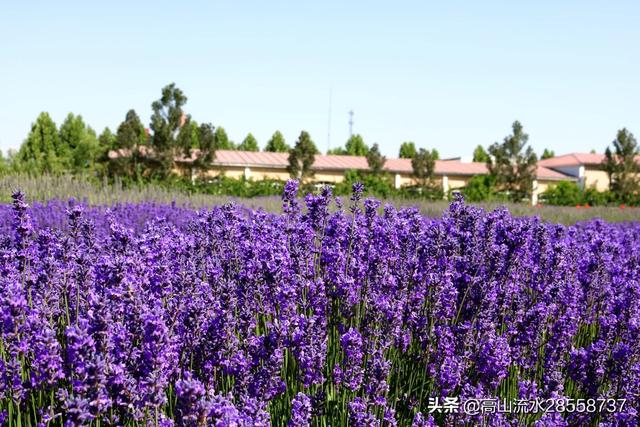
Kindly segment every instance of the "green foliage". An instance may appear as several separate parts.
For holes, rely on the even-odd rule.
[[[215,146],[217,150],[232,150],[236,149],[235,144],[229,140],[228,136],[224,128],[219,126],[215,130]]]
[[[473,162],[475,162],[486,163],[490,161],[490,157],[489,155],[482,145],[478,145],[475,149],[473,153]]]
[[[66,170],[74,174],[87,173],[93,173],[96,160],[99,154],[99,149],[97,137],[95,131],[90,127],[86,125],[80,115],[75,116],[70,112],[60,128],[60,137],[61,155],[64,160]]]
[[[543,160],[555,157],[555,152],[552,150],[547,149],[545,148],[542,155],[541,156],[541,160]]]
[[[152,103],[152,108],[153,112],[150,125],[153,135],[151,141],[152,150],[145,156],[146,167],[150,173],[151,176],[160,178],[169,176],[174,168],[174,161],[177,145],[177,136],[184,120],[183,116],[184,114],[182,107],[186,104],[187,98],[180,89],[176,87],[175,83],[171,83],[162,89],[160,98]],[[191,119],[187,116],[187,122]]]
[[[237,148],[238,150],[245,151],[258,152],[259,150],[259,146],[257,141],[255,137],[250,133],[249,133],[242,142]]]
[[[440,156],[438,150],[434,148],[434,149],[431,150],[431,154],[433,159],[436,160],[440,160]]]
[[[377,143],[374,143],[372,147],[369,150],[366,155],[368,165],[370,170],[374,175],[378,175],[382,172],[384,165],[386,161],[386,157],[381,154]]]
[[[187,157],[193,148],[199,148],[199,127],[196,121],[189,117],[185,117],[185,122],[180,128],[177,138],[177,145],[183,152]]]
[[[355,134],[350,137],[347,141],[345,145],[345,150],[346,154],[354,156],[366,156],[369,150],[368,146],[365,143],[361,135]]]
[[[223,175],[213,178],[204,178],[198,179],[194,185],[187,182],[183,181],[184,188],[190,192],[200,194],[215,195],[219,195],[248,198],[263,196],[281,196],[285,182],[280,180],[265,179],[261,180],[243,179],[237,179],[226,177]]]
[[[399,150],[399,157],[402,158],[410,159],[414,158],[417,153],[417,150],[414,142],[408,141],[402,143]]]
[[[362,156],[366,156],[369,150],[368,146],[365,143],[361,135],[357,134],[351,136],[347,141],[344,148],[340,147],[337,147],[328,151],[327,154],[332,155],[343,155]]]
[[[435,173],[435,162],[434,153],[421,147],[417,154],[413,157],[411,161],[413,172],[413,176],[420,187],[427,188],[432,187]]]
[[[565,206],[574,206],[581,203],[582,199],[581,191],[579,187],[575,182],[569,181],[560,181],[558,184],[550,186],[541,196],[542,200],[546,203],[554,205]]]
[[[330,149],[327,151],[327,155],[348,155],[343,147],[335,147],[337,148]]]
[[[319,153],[308,132],[302,131],[294,147],[290,150],[288,159],[289,163],[287,170],[293,178],[299,178],[303,183],[305,179],[313,176],[312,166],[315,160],[315,154]]]
[[[144,154],[140,149],[147,144],[147,133],[135,110],[131,109],[127,113],[124,120],[119,126],[115,137],[112,141],[112,155],[107,157],[106,175],[112,180],[118,178],[127,181],[138,181],[142,178],[144,163]],[[108,134],[101,138],[109,138]],[[100,143],[107,144],[106,140]]]
[[[387,173],[374,174],[367,171],[347,170],[345,173],[344,181],[335,185],[333,193],[339,196],[351,196],[353,184],[360,182],[364,184],[364,189],[365,193],[377,197],[386,198],[400,194],[394,187],[392,177]]]
[[[604,170],[608,173],[610,180],[610,190],[616,196],[619,201],[629,203],[632,199],[636,199],[639,191],[640,193],[640,161],[638,157],[640,154],[637,142],[633,134],[625,128],[618,131],[616,138],[613,142],[613,152],[608,146],[605,152]]]
[[[287,152],[290,150],[290,146],[286,142],[281,132],[276,130],[272,136],[267,143],[265,147],[265,152]]]
[[[495,178],[490,175],[477,175],[472,177],[464,188],[460,189],[460,191],[463,195],[466,201],[473,202],[488,201],[497,200],[497,195],[495,189]]]
[[[504,138],[502,143],[496,142],[489,147],[489,153],[493,158],[487,162],[487,166],[491,175],[494,177],[498,191],[506,193],[511,201],[518,202],[526,198],[530,198],[532,193],[532,186],[535,176],[537,161],[537,157],[530,146],[527,146],[529,136],[523,132],[523,127],[517,120],[512,125],[513,133]]]
[[[32,124],[31,130],[27,138],[23,143],[16,157],[15,167],[18,171],[33,174],[58,174],[64,172],[65,164],[65,160],[64,156],[67,151],[62,149],[58,131],[56,125],[47,112],[42,112],[38,117],[35,123]]]

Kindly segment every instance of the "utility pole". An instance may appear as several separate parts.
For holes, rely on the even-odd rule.
[[[349,119],[349,136],[352,137],[353,135],[353,119],[354,111],[352,110],[350,110],[348,114],[349,114],[350,118]]]

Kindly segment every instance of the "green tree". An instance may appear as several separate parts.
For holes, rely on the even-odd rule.
[[[386,157],[381,154],[378,144],[374,143],[372,147],[368,151],[366,156],[368,165],[371,172],[375,175],[379,175],[382,171],[384,167],[386,161]]]
[[[355,134],[350,137],[347,141],[345,145],[345,151],[347,155],[358,156],[366,156],[369,150],[363,139],[361,135]]]
[[[328,155],[347,155],[346,150],[342,147],[335,147],[337,148],[329,149],[327,152]]]
[[[527,145],[529,136],[523,131],[523,126],[516,120],[512,125],[513,133],[504,138],[502,143],[496,142],[489,147],[489,154],[493,157],[488,160],[487,164],[490,174],[494,177],[498,191],[506,192],[510,200],[515,201],[520,201],[524,198],[530,198],[532,193],[532,187],[535,177],[537,161],[537,157],[532,148]]]
[[[174,168],[175,159],[180,147],[177,142],[177,138],[180,128],[185,122],[183,107],[187,103],[187,98],[181,90],[176,87],[175,83],[171,83],[162,89],[160,98],[152,103],[153,115],[152,113],[150,126],[153,136],[151,140],[151,145],[152,149],[145,157],[146,162],[152,176],[163,177],[169,176]],[[191,119],[187,116],[187,122]]]
[[[434,160],[440,160],[440,156],[438,150],[434,148],[434,149],[431,150],[431,153]]]
[[[110,178],[123,178],[127,180],[140,180],[145,173],[145,162],[151,154],[144,148],[147,144],[148,137],[145,129],[140,119],[135,110],[131,109],[127,113],[124,120],[118,127],[115,137],[112,141],[111,146],[112,151],[107,154],[107,164],[106,168],[107,174]],[[100,138],[108,139],[110,135],[105,135]],[[104,144],[108,143],[105,139]]]
[[[313,176],[312,166],[315,160],[315,154],[319,154],[317,148],[313,142],[308,132],[302,130],[294,147],[290,150],[288,159],[289,165],[287,169],[290,174],[293,178],[297,178],[304,182],[305,178],[309,178]]]
[[[478,145],[475,149],[473,153],[473,162],[487,163],[490,159],[489,155],[482,145]]]
[[[199,145],[198,137],[199,139],[199,127],[196,121],[191,119],[189,116],[185,116],[185,120],[179,131],[177,139],[178,146],[182,149],[184,155],[188,157],[190,152],[191,154],[192,149],[197,148]]]
[[[116,139],[116,135],[112,133],[109,127],[105,127],[105,128],[98,138],[98,143],[101,150],[102,151],[106,150],[104,149],[110,150],[115,149]]]
[[[626,201],[640,190],[640,164],[638,144],[633,134],[625,128],[617,132],[616,139],[612,142],[613,146],[613,152],[609,146],[605,152],[604,169],[608,173],[610,181],[610,191],[622,201]]]
[[[555,154],[553,150],[550,150],[545,148],[542,155],[541,156],[541,160],[543,160],[555,157]]]
[[[567,181],[561,181],[554,185],[550,186],[541,196],[545,202],[551,205],[570,206],[574,206],[580,203],[581,199],[581,190],[575,182]]]
[[[223,127],[217,127],[215,130],[215,143],[216,149],[221,150],[235,150],[235,145],[229,139],[227,133]]]
[[[87,126],[80,115],[69,113],[67,117],[60,127],[59,135],[60,135],[61,156],[67,170],[75,174],[86,172],[93,171],[95,162],[99,153],[98,148],[98,140],[95,132],[91,127]]]
[[[495,178],[490,175],[476,175],[471,178],[467,184],[461,191],[465,198],[465,201],[474,202],[478,202],[492,200],[495,198]]]
[[[238,147],[238,150],[245,151],[255,152],[259,151],[259,146],[257,141],[255,137],[250,133],[249,133]]]
[[[410,159],[414,158],[417,153],[417,150],[414,142],[408,141],[407,142],[403,142],[400,147],[399,153],[399,157],[401,158]]]
[[[281,132],[280,131],[276,131],[269,140],[266,145],[265,151],[270,152],[288,152],[290,149],[289,145],[286,142]]]
[[[38,174],[47,173],[60,173],[64,172],[64,160],[61,156],[62,152],[60,145],[59,134],[56,125],[47,112],[42,112],[38,117],[35,123],[33,123],[29,134],[21,146],[16,158],[16,167],[19,171]]]
[[[421,147],[411,161],[413,172],[413,176],[420,187],[427,189],[433,187],[435,172],[435,159],[432,151],[429,151]]]

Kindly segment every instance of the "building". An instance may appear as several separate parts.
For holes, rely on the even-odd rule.
[[[603,163],[606,157],[602,154],[590,153],[571,153],[539,161],[538,165],[548,168],[568,176],[576,179],[581,188],[594,188],[598,191],[606,191],[609,187],[609,177],[603,167]]]
[[[217,150],[212,168],[207,171],[208,176],[214,177],[223,174],[228,177],[258,180],[267,179],[275,179],[286,180],[290,177],[287,171],[289,153],[252,152],[229,150]],[[360,156],[332,155],[317,154],[313,165],[314,175],[314,181],[320,183],[335,184],[343,181],[346,170],[368,170],[367,158]],[[485,163],[465,162],[455,159],[451,160],[437,160],[435,164],[435,178],[446,194],[451,190],[464,187],[473,176],[488,174]],[[577,177],[538,164],[532,202],[537,204],[538,196],[550,186],[562,180],[577,181]],[[410,159],[393,158],[386,161],[384,169],[392,175],[395,188],[414,185],[413,171]],[[190,159],[182,159],[181,162],[187,169]],[[191,171],[194,177],[196,171]]]

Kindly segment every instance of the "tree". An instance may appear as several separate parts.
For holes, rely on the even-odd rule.
[[[224,128],[219,126],[215,130],[215,143],[216,149],[221,150],[235,150],[235,145],[229,139],[227,134]]]
[[[238,150],[245,151],[255,152],[259,151],[259,146],[257,141],[254,136],[250,133],[249,133],[238,147]]]
[[[399,154],[399,158],[413,159],[417,153],[417,150],[414,142],[408,141],[407,142],[403,142],[400,147]]]
[[[135,110],[131,109],[127,113],[124,120],[118,127],[117,132],[111,146],[113,150],[110,156],[107,155],[108,162],[106,170],[109,177],[114,178],[120,178],[140,180],[145,173],[144,166],[147,156],[151,154],[140,148],[147,144],[147,133],[140,119]]]
[[[59,132],[60,138],[61,154],[65,167],[65,169],[75,174],[91,170],[93,170],[98,154],[98,141],[95,131],[84,123],[82,116],[69,113],[67,117],[61,126]]]
[[[198,129],[198,146],[200,154],[195,161],[196,166],[206,169],[210,167],[215,157],[216,143],[214,130],[214,126],[210,123],[202,123]]]
[[[327,155],[347,155],[346,150],[342,147],[335,147],[337,148],[330,149],[327,151]]]
[[[537,157],[532,148],[527,146],[529,136],[523,132],[523,126],[516,120],[512,125],[513,134],[506,136],[501,144],[497,142],[489,146],[489,153],[492,157],[487,161],[487,165],[490,175],[494,177],[498,191],[502,191],[507,193],[510,200],[515,201],[521,201],[522,199],[531,197],[532,191],[532,187],[535,177],[537,162]]]
[[[176,87],[175,83],[171,83],[162,89],[160,98],[152,103],[152,108],[153,112],[150,125],[153,135],[151,142],[152,150],[144,157],[152,175],[160,177],[165,177],[171,174],[178,151],[177,136],[181,127],[190,121],[190,116],[185,117],[182,107],[186,104],[187,98],[181,90]]]
[[[434,149],[431,150],[431,153],[434,160],[440,160],[440,156],[438,150],[434,148]]]
[[[478,145],[475,149],[473,153],[473,162],[487,163],[490,159],[489,155],[486,151],[482,145]]]
[[[98,138],[98,143],[101,150],[102,151],[106,149],[111,150],[115,148],[116,139],[116,135],[113,134],[109,127],[105,127],[105,128]]]
[[[466,201],[472,202],[476,202],[492,200],[495,196],[495,178],[490,175],[475,175],[470,179],[465,187],[461,191]]]
[[[177,137],[177,141],[178,145],[182,150],[184,155],[188,156],[192,149],[199,147],[199,127],[196,121],[185,115],[185,121],[181,127]]]
[[[363,139],[361,135],[355,134],[350,137],[347,141],[345,145],[345,151],[347,155],[358,156],[366,156],[369,150]]]
[[[435,159],[432,151],[429,151],[421,147],[413,158],[412,157],[411,163],[413,171],[413,175],[419,186],[425,189],[432,187],[435,174]]]
[[[608,173],[610,181],[610,189],[620,200],[625,201],[640,190],[640,161],[638,157],[640,155],[637,142],[633,134],[625,128],[617,132],[616,139],[612,142],[613,146],[613,152],[609,146],[605,152],[604,169]]]
[[[545,148],[542,155],[541,156],[541,160],[543,160],[555,157],[555,154],[553,150],[550,150]]]
[[[272,136],[267,143],[265,147],[265,151],[270,152],[288,152],[290,149],[289,145],[286,142],[283,136],[280,131],[276,131]]]
[[[386,161],[386,157],[380,153],[378,144],[374,143],[372,147],[369,150],[366,156],[369,168],[374,175],[378,175],[382,172],[384,165]]]
[[[290,174],[293,178],[298,178],[302,180],[313,176],[313,172],[311,168],[315,160],[315,155],[318,151],[310,136],[307,131],[302,131],[294,147],[290,150],[288,159],[289,165],[287,169]]]
[[[56,125],[47,112],[42,112],[38,117],[35,123],[33,123],[29,134],[21,146],[16,158],[16,168],[20,171],[39,174],[44,173],[60,173],[64,172],[64,163],[61,157],[62,151],[60,146],[59,135]]]

